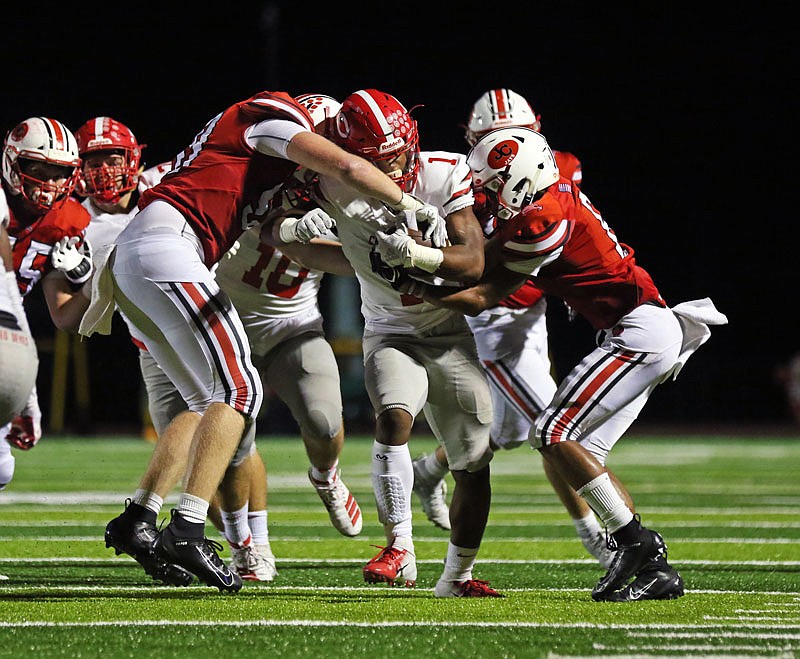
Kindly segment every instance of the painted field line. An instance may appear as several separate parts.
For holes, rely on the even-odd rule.
[[[780,545],[800,545],[800,538],[771,537],[757,538],[742,538],[729,536],[710,538],[686,538],[678,536],[670,535],[669,539],[672,544],[733,544]],[[101,542],[103,538],[98,535],[37,535],[30,537],[16,535],[12,536],[4,535],[0,537],[0,542],[18,543],[28,539],[38,542]],[[553,543],[571,541],[573,537],[566,538],[554,537],[502,537],[487,535],[483,542],[512,543]],[[300,542],[304,543],[323,542],[331,542],[331,537],[309,537],[276,535],[269,538],[273,543],[290,542]],[[415,536],[414,540],[418,543],[447,543],[449,538],[441,536],[435,537]],[[369,543],[385,543],[385,538],[374,536],[363,536],[362,541]]]
[[[63,564],[63,565],[129,562],[134,565],[134,559],[125,555],[111,557],[82,557],[78,556],[56,557],[0,557],[0,564],[22,565],[33,564]],[[736,560],[737,561],[688,559],[674,562],[678,565],[710,566],[789,567],[800,567],[800,561]],[[496,559],[479,557],[476,564],[491,565],[593,565],[597,562],[592,558],[581,559]],[[351,565],[360,567],[366,559],[340,558],[304,558],[278,557],[275,561],[279,564]],[[415,563],[441,565],[442,559],[417,559]]]
[[[800,521],[771,522],[767,521],[678,521],[674,522],[659,520],[658,527],[663,529],[676,528],[727,528],[768,529],[800,529]],[[53,528],[74,527],[102,529],[106,521],[74,520],[51,520],[38,521],[18,520],[5,520],[0,522],[0,526],[7,528]],[[543,520],[494,520],[490,522],[492,528],[520,527],[524,528],[547,527],[566,527],[573,528],[573,523],[570,519]],[[273,523],[279,527],[314,528],[319,526],[318,521],[311,521],[281,519]]]
[[[0,587],[0,595],[24,592],[33,594],[46,593],[53,595],[60,593],[109,593],[128,594],[150,592],[190,593],[201,590],[216,593],[216,588],[198,583],[182,588],[160,584],[133,586],[115,586],[70,584],[64,585],[31,585],[27,584],[11,585],[3,583]],[[433,592],[433,588],[395,589],[389,587],[373,586],[280,586],[273,583],[251,583],[240,594],[253,594],[272,592],[299,593],[311,592],[324,594],[334,592],[369,593],[379,593],[383,596],[403,597],[410,592],[424,593]],[[728,590],[708,589],[692,589],[687,592],[693,595],[777,596],[796,597],[800,596],[800,592]],[[589,588],[502,588],[503,593],[589,593]],[[739,620],[752,623],[752,618],[729,617],[730,620]],[[795,624],[800,629],[800,617],[794,617]],[[705,619],[717,621],[722,618],[706,616]]]
[[[125,620],[103,621],[38,621],[0,622],[0,628],[50,627],[54,628],[83,627],[184,627],[347,627],[364,628],[385,627],[389,628],[400,627],[412,628],[417,627],[430,629],[432,625],[439,627],[517,628],[550,629],[554,627],[572,629],[622,630],[632,631],[637,630],[649,631],[664,629],[708,629],[707,625],[620,624],[576,622],[489,621],[381,621],[369,622],[326,620],[299,620],[252,620],[248,621],[200,620],[147,620],[135,621]],[[779,638],[783,640],[800,640],[800,634],[790,634],[768,635],[769,638]],[[752,629],[781,629],[773,625],[744,624],[740,626]],[[740,632],[736,636],[748,637]]]

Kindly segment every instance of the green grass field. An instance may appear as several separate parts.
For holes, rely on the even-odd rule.
[[[103,528],[133,492],[153,446],[138,439],[45,439],[30,453],[17,452],[17,473],[11,486],[0,494],[0,572],[9,578],[0,582],[0,657],[388,657],[656,657],[695,656],[800,657],[800,440],[759,438],[647,437],[630,435],[614,451],[610,465],[632,492],[644,523],[662,532],[669,546],[670,562],[682,573],[688,594],[676,601],[617,604],[592,602],[589,591],[603,572],[583,551],[571,524],[543,476],[539,456],[525,447],[497,455],[492,465],[494,504],[475,574],[506,594],[505,599],[437,600],[431,594],[446,552],[447,534],[428,523],[414,499],[419,580],[416,590],[365,585],[360,568],[384,541],[373,504],[369,473],[369,438],[350,438],[341,459],[346,481],[360,501],[365,518],[362,536],[347,539],[337,534],[306,477],[306,459],[299,439],[261,437],[258,445],[269,471],[271,543],[277,558],[279,577],[269,585],[246,583],[239,595],[227,596],[200,584],[181,589],[154,585],[133,560],[103,547]],[[433,439],[413,438],[412,456],[433,449]],[[210,525],[208,536],[219,539]]]

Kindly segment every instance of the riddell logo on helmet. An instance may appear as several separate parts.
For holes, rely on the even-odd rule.
[[[114,143],[110,138],[104,137],[98,137],[91,140],[86,144],[87,148],[91,148],[99,146],[110,145]]]
[[[379,146],[379,153],[384,153],[392,151],[397,149],[405,144],[405,140],[401,137],[396,137],[383,143]]]
[[[494,169],[501,169],[509,165],[517,155],[519,148],[519,144],[513,140],[505,140],[499,143],[491,149],[487,157],[487,164]]]

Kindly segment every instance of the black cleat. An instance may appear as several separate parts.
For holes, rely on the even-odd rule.
[[[217,552],[222,550],[222,544],[204,537],[180,537],[175,534],[171,523],[157,536],[153,546],[155,555],[162,560],[177,564],[197,576],[199,580],[208,585],[216,587],[222,592],[236,593],[242,588],[242,578],[234,571],[230,570],[226,564],[219,558]],[[175,516],[175,509],[171,515]]]
[[[194,579],[193,575],[180,567],[169,563],[159,558],[154,554],[153,545],[158,533],[156,526],[150,522],[142,520],[135,520],[124,513],[108,522],[105,531],[105,544],[107,548],[114,548],[116,555],[124,553],[130,555],[141,565],[145,572],[155,580],[174,586],[189,586]],[[130,502],[129,498],[126,502],[126,510]]]
[[[684,595],[684,587],[682,578],[676,570],[664,562],[662,567],[649,566],[640,572],[635,580],[624,588],[618,591],[610,593],[603,597],[603,601],[620,602],[628,602],[644,600],[667,600],[676,599]]]
[[[614,554],[613,560],[606,574],[597,584],[592,591],[592,598],[597,601],[604,600],[611,594],[626,585],[629,580],[651,561],[657,561],[661,558],[666,559],[667,548],[660,534],[642,527],[639,532],[639,536],[636,541],[627,545],[617,545]],[[610,543],[609,548],[613,548]]]

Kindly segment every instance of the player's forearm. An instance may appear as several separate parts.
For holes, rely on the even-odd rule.
[[[356,276],[352,266],[345,256],[340,244],[329,240],[317,238],[307,244],[293,243],[280,245],[279,249],[291,259],[306,268],[343,276]]]

